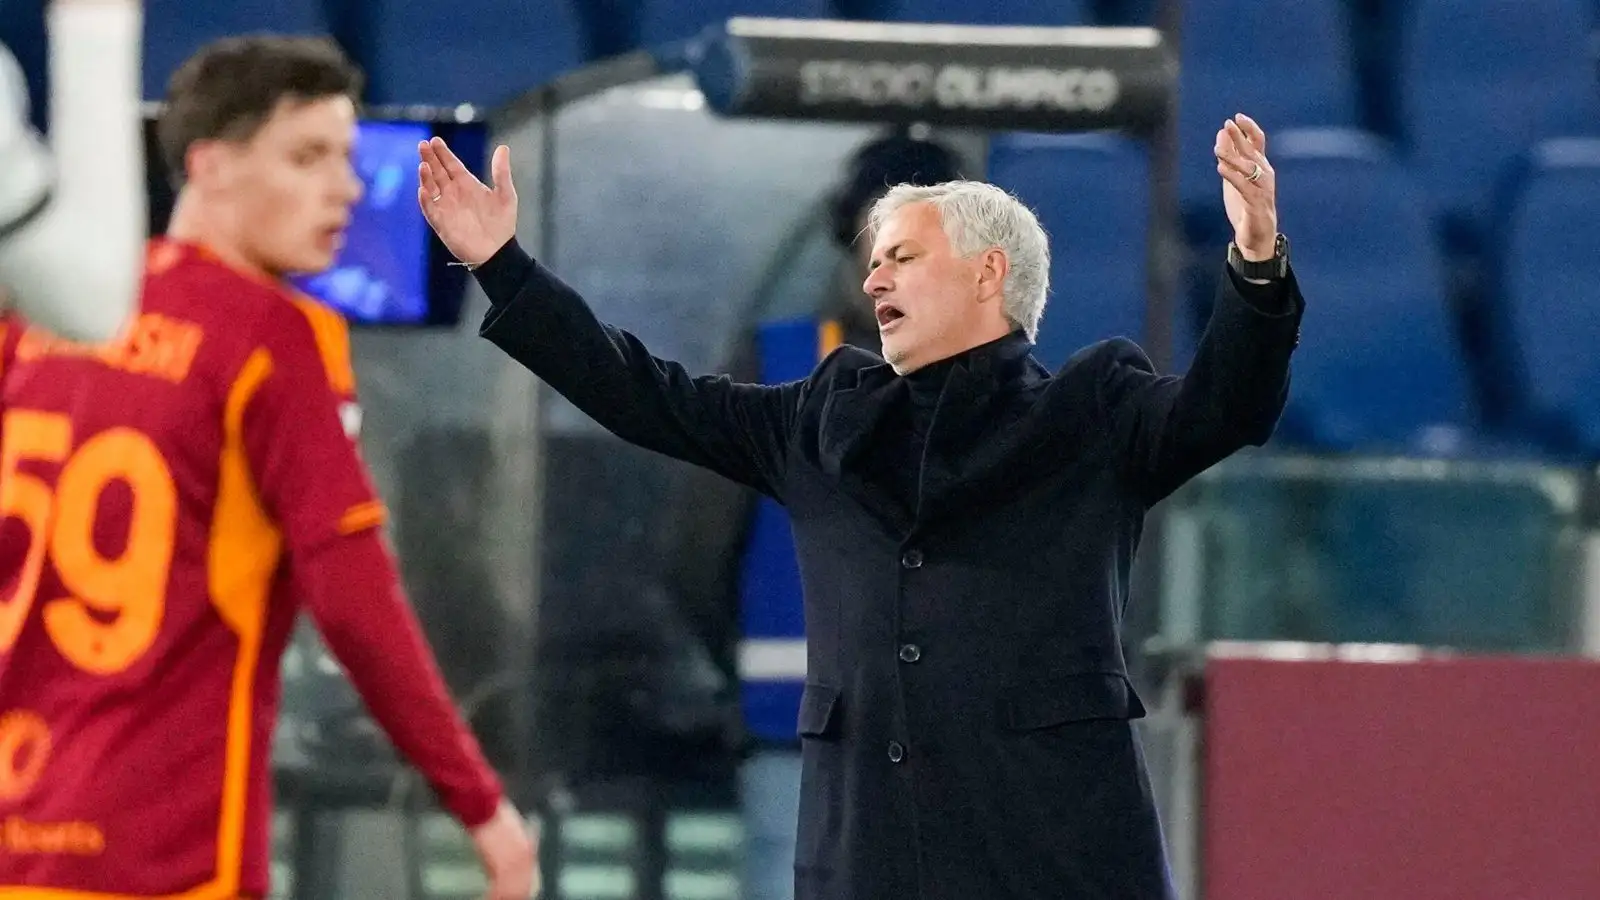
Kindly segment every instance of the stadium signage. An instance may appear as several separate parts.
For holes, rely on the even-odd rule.
[[[728,116],[847,121],[915,121],[959,127],[1064,131],[1150,128],[1165,120],[1176,68],[1159,32],[1147,29],[981,27],[747,19],[734,19],[709,40],[695,71],[711,109]]]
[[[856,103],[868,106],[937,107],[942,109],[1023,110],[1044,109],[1105,112],[1116,104],[1120,87],[1116,73],[1106,68],[1080,68],[1054,69],[1041,67],[948,65],[937,67],[924,63],[861,62],[839,59],[810,61],[801,63],[799,99],[804,104]]]

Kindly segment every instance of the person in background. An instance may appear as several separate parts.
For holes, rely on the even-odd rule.
[[[833,282],[816,311],[820,320],[839,324],[842,342],[877,353],[881,348],[878,325],[871,305],[861,293],[861,284],[867,275],[871,249],[868,216],[873,205],[896,183],[924,186],[961,179],[963,162],[954,150],[938,141],[914,137],[900,129],[862,146],[853,156],[841,180],[830,197],[829,216],[832,241],[844,254]]]

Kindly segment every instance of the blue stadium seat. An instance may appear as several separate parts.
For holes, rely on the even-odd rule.
[[[892,21],[985,25],[1030,25],[1059,26],[1088,24],[1091,20],[1086,0],[990,0],[986,2],[972,2],[968,0],[894,0],[886,18]]]
[[[158,100],[164,97],[169,77],[192,53],[210,41],[227,36],[259,32],[324,35],[331,32],[323,3],[318,0],[237,0],[233,2],[205,4],[201,15],[195,5],[185,0],[148,0],[144,5],[143,93],[147,100]]]
[[[1102,24],[1110,26],[1157,26],[1163,0],[1102,0],[1091,4],[1096,11],[1096,20]]]
[[[1270,136],[1287,128],[1358,125],[1360,105],[1344,0],[1205,0],[1184,3],[1179,118],[1181,149],[1180,198],[1190,213],[1220,214],[1220,186],[1211,152],[1215,134],[1228,117],[1241,112],[1254,118]]]
[[[1518,345],[1529,406],[1529,419],[1548,423],[1548,437],[1555,446],[1600,455],[1600,303],[1600,152],[1600,139],[1563,139],[1544,142],[1535,148],[1518,189],[1500,217],[1504,230],[1499,245],[1500,301],[1505,304],[1504,316]]]
[[[996,136],[991,145],[988,173],[989,181],[1012,192],[1035,211],[1052,240],[1051,295],[1037,340],[1036,356],[1054,371],[1075,351],[1091,343],[1118,335],[1140,340],[1144,332],[1150,192],[1149,162],[1144,147],[1133,140],[1107,135],[1058,136],[1013,134]]]
[[[642,0],[642,40],[647,47],[693,37],[709,26],[736,16],[750,16],[780,18],[825,18],[834,17],[828,0]]]
[[[1444,288],[1441,254],[1426,214],[1421,186],[1384,143],[1362,132],[1338,129],[1291,131],[1268,139],[1278,178],[1280,225],[1291,238],[1291,259],[1307,299],[1300,345],[1294,357],[1290,407],[1281,436],[1329,449],[1374,449],[1454,454],[1471,445],[1476,418]]]
[[[370,82],[368,100],[373,103],[447,105],[472,103],[490,107],[509,101],[582,63],[584,44],[571,0],[477,0],[471,3],[442,3],[431,0],[368,0],[357,5],[352,37],[355,54],[366,70]]]
[[[1470,241],[1481,236],[1493,199],[1493,187],[1507,163],[1540,138],[1593,132],[1600,105],[1595,102],[1597,77],[1589,43],[1594,16],[1589,0],[1409,0],[1400,65],[1401,120],[1406,140],[1435,210],[1444,217],[1453,237]]]

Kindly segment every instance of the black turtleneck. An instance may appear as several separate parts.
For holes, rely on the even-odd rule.
[[[909,388],[910,405],[912,412],[912,429],[924,438],[931,423],[933,414],[950,373],[964,354],[954,356],[925,366],[903,377]]]
[[[941,395],[954,368],[974,350],[970,350],[922,367],[900,378],[903,388],[876,432],[877,445],[866,455],[870,479],[887,488],[909,514],[915,515],[924,450]]]

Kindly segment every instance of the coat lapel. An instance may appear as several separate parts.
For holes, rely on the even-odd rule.
[[[863,457],[886,414],[898,403],[906,403],[908,388],[887,363],[860,369],[849,376],[854,382],[841,385],[832,391],[824,408],[819,430],[819,464],[824,473],[896,534],[909,530],[911,522],[910,512],[896,499],[888,488],[864,477]]]
[[[887,489],[864,476],[863,456],[875,445],[882,446],[880,429],[889,411],[910,401],[908,385],[885,363],[844,375],[827,398],[819,425],[818,442],[820,469],[844,491],[898,534],[903,534],[998,487],[993,476],[1003,473],[1003,464],[1017,441],[1026,439],[1027,389],[1042,381],[1045,373],[1030,357],[1031,345],[1022,334],[1015,334],[973,351],[953,367],[935,412],[926,446],[921,457],[896,463],[920,468],[920,489],[908,508]]]
[[[974,351],[951,371],[934,417],[922,461],[921,486],[915,516],[918,528],[976,503],[994,499],[1007,491],[1007,479],[1020,473],[1008,472],[1007,461],[1029,458],[1017,452],[1017,444],[1030,440],[1036,431],[1028,423],[1032,389],[1043,383],[1045,372],[1031,359],[1031,343],[1018,332]]]
[[[886,364],[879,364],[844,375],[845,383],[836,386],[826,400],[819,429],[819,461],[824,472],[835,479],[856,466],[872,434],[893,402],[904,397],[907,388]]]

